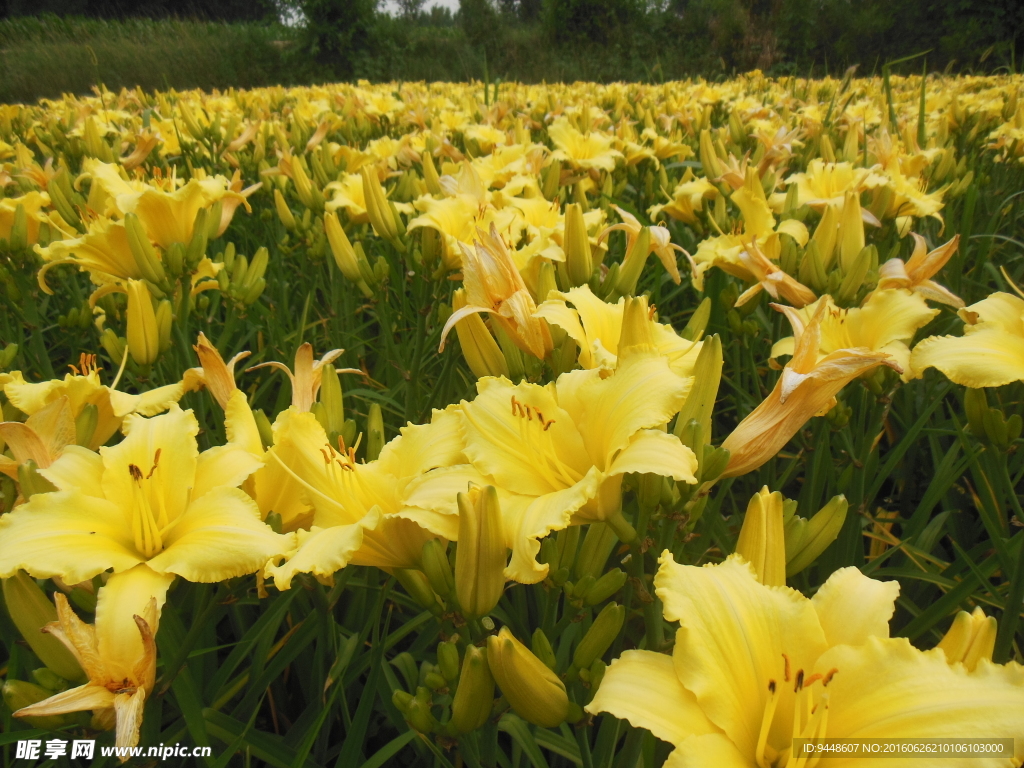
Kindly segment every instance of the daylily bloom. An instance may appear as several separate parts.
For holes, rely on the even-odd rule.
[[[135,413],[145,416],[153,416],[163,412],[179,400],[187,390],[182,381],[134,395],[114,390],[100,383],[99,369],[95,363],[95,355],[82,355],[80,365],[62,379],[33,383],[24,381],[20,374],[11,377],[3,387],[4,393],[10,402],[21,411],[31,417],[61,398],[68,398],[71,420],[77,419],[87,405],[97,408],[95,427],[90,435],[79,435],[71,442],[78,442],[90,450],[95,450],[107,442],[120,427],[128,415]]]
[[[621,519],[621,481],[627,472],[655,473],[693,484],[697,458],[676,437],[661,431],[682,405],[690,383],[671,372],[667,361],[651,349],[641,347],[631,351],[621,349],[615,372],[593,370],[564,373],[555,383],[542,386],[526,382],[515,385],[503,378],[484,378],[477,382],[478,396],[456,408],[465,442],[464,452],[472,466],[463,479],[505,490],[500,497],[507,546],[514,551],[505,576],[522,583],[535,583],[546,577],[549,567],[536,562],[540,538],[575,523]],[[454,514],[454,498],[445,502]]]
[[[292,406],[303,413],[309,411],[320,389],[323,366],[330,364],[343,353],[344,349],[334,349],[324,354],[319,361],[314,361],[312,346],[308,342],[301,344],[296,352],[293,371],[284,364],[276,361],[259,364],[248,369],[246,372],[268,367],[284,372],[290,381],[292,390]],[[341,372],[362,373],[356,369],[340,369]]]
[[[762,768],[805,765],[806,758],[791,751],[796,738],[938,738],[961,733],[976,737],[1016,737],[1015,757],[1007,765],[1024,758],[1024,668],[1013,662],[999,667],[983,659],[972,674],[961,664],[948,664],[943,650],[919,651],[904,638],[888,638],[888,622],[893,613],[899,584],[868,579],[853,567],[836,570],[811,600],[791,588],[760,585],[749,564],[736,554],[720,564],[701,567],[678,565],[666,550],[654,583],[667,619],[680,622],[672,657],[649,651],[627,651],[610,665],[587,712],[606,712],[646,729],[676,747],[665,764],[669,768]],[[827,753],[812,758],[819,767],[875,765],[877,759]],[[975,764],[978,758],[966,757],[952,763]],[[901,757],[888,762],[902,765]]]
[[[66,446],[76,441],[76,427],[67,396],[63,396],[41,409],[24,422],[0,422],[0,439],[11,451],[13,458],[0,454],[0,471],[17,481],[19,466],[31,460],[39,468],[49,467],[61,454]]]
[[[721,445],[732,453],[723,477],[732,477],[752,471],[774,456],[811,416],[825,414],[835,403],[835,396],[842,387],[861,374],[883,364],[898,370],[898,365],[887,353],[863,348],[841,348],[819,359],[822,334],[822,322],[828,306],[823,301],[801,331],[796,330],[793,356],[769,396],[748,415]]]
[[[55,593],[58,620],[44,628],[65,644],[75,657],[88,677],[88,683],[60,693],[16,712],[17,717],[35,717],[93,710],[93,727],[116,728],[116,746],[133,747],[138,744],[145,702],[154,687],[157,652],[155,642],[160,612],[173,576],[155,572],[145,565],[137,565],[130,570],[112,575],[98,593],[95,625],[84,624],[73,611],[63,593]]]
[[[408,510],[404,496],[411,480],[434,469],[464,462],[457,421],[452,413],[436,411],[431,424],[406,426],[400,435],[386,445],[376,461],[356,463],[353,449],[341,453],[330,445],[325,431],[313,415],[291,408],[279,415],[274,427],[275,441],[267,456],[268,467],[277,464],[294,479],[303,501],[313,511],[310,529],[297,531],[297,547],[290,552],[284,564],[269,563],[265,572],[280,589],[288,589],[296,573],[310,573],[325,579],[348,564],[371,565],[386,569],[417,567],[424,542],[436,537],[457,538],[458,518],[454,515],[439,515],[426,509]]]
[[[1016,381],[1024,380],[1024,300],[1009,293],[996,292],[979,302],[957,311],[965,323],[963,336],[935,336],[924,339],[915,346],[911,358],[911,367],[916,377],[930,367],[936,367],[955,383],[974,388],[1001,386]]]
[[[756,282],[736,299],[735,306],[742,306],[755,297],[763,290],[777,300],[781,297],[796,307],[804,307],[817,299],[813,291],[789,275],[764,255],[757,245],[755,237],[748,247],[738,254],[738,259],[752,276]]]
[[[836,307],[829,295],[801,309],[772,305],[777,310],[785,314],[796,334],[801,334],[822,305],[826,307],[820,323],[821,335],[817,359],[820,360],[841,349],[860,348],[889,355],[902,370],[904,382],[911,378],[909,343],[917,331],[927,325],[940,311],[929,308],[923,296],[904,290],[890,289],[873,291],[863,306],[846,309]],[[778,340],[772,348],[771,358],[794,354],[795,338],[791,336]]]
[[[615,137],[600,132],[590,131],[584,134],[570,124],[567,118],[563,117],[555,120],[548,128],[548,134],[557,149],[551,156],[554,160],[566,161],[578,168],[587,169],[614,170],[616,161],[624,156],[621,152],[613,148]]]
[[[893,258],[882,264],[879,270],[878,289],[895,288],[907,288],[923,296],[927,299],[959,308],[964,306],[964,301],[941,285],[930,279],[943,268],[958,248],[960,236],[956,235],[948,242],[929,252],[924,238],[915,233],[910,233],[916,243],[910,259],[904,263],[900,258]]]
[[[459,321],[470,314],[487,313],[508,335],[518,348],[542,360],[553,347],[546,321],[534,315],[537,307],[505,243],[492,224],[490,233],[478,232],[478,239],[473,249],[463,246],[463,265],[466,305],[452,313],[442,330],[441,351],[448,333]]]
[[[692,169],[688,168],[681,181],[672,192],[672,197],[669,203],[652,206],[648,211],[652,221],[657,219],[659,213],[666,213],[675,219],[691,225],[698,223],[697,213],[701,210],[705,199],[715,199],[719,194],[718,190],[706,177],[694,178]]]
[[[116,446],[101,448],[99,453],[68,445],[59,459],[39,472],[59,490],[36,495],[0,520],[0,578],[23,569],[38,578],[57,577],[72,585],[113,568],[116,574],[144,562],[159,574],[176,574],[191,581],[212,582],[256,572],[272,557],[290,549],[291,537],[276,534],[261,521],[256,504],[237,486],[260,466],[260,459],[239,446],[228,444],[199,453],[195,437],[199,426],[192,413],[172,405],[167,414],[147,419],[134,414],[125,419],[126,438]]]
[[[841,209],[844,204],[846,193],[852,190],[858,194],[867,190],[873,190],[889,184],[889,179],[866,168],[858,168],[848,162],[829,163],[821,158],[814,158],[808,163],[806,172],[794,173],[786,179],[786,184],[796,184],[798,191],[798,207],[805,204],[819,211],[831,204]],[[868,212],[864,211],[867,217],[865,221],[878,225],[877,220]]]
[[[610,304],[596,297],[588,286],[584,285],[565,292],[554,292],[538,308],[535,315],[564,330],[579,346],[579,364],[586,369],[600,368],[614,371],[618,363],[618,352],[625,312],[626,299],[621,297],[616,304]],[[658,353],[666,358],[672,371],[682,377],[691,377],[701,347],[701,342],[692,342],[680,337],[670,325],[659,323],[648,316],[653,343]]]

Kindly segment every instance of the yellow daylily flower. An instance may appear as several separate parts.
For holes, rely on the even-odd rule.
[[[346,350],[334,349],[324,354],[320,360],[314,361],[312,345],[307,342],[301,345],[296,352],[293,370],[288,368],[285,364],[275,361],[260,364],[247,369],[247,372],[267,367],[282,371],[288,376],[292,390],[292,406],[303,413],[309,411],[320,389],[323,366],[330,364]],[[357,369],[338,369],[338,372],[363,373]]]
[[[942,649],[948,662],[952,664],[962,663],[969,672],[974,672],[983,660],[991,663],[998,627],[995,617],[987,616],[979,606],[970,614],[961,610],[956,616],[950,628],[936,647]]]
[[[648,230],[650,235],[650,251],[645,254],[636,254],[637,257],[646,257],[651,252],[656,254],[675,284],[679,284],[681,280],[674,251],[686,253],[684,249],[670,242],[670,234],[667,228],[662,226],[649,226]],[[621,219],[621,223],[606,227],[600,234],[598,238],[599,243],[612,231],[621,230],[625,231],[627,236],[626,254],[629,255],[643,227],[633,215],[613,204],[611,207],[615,209]]]
[[[826,308],[820,323],[821,334],[817,360],[843,349],[860,348],[889,355],[901,369],[903,381],[908,381],[912,376],[910,362],[911,352],[908,345],[917,331],[926,325],[938,314],[940,310],[929,308],[923,296],[902,289],[875,290],[861,307],[845,309],[837,307],[828,295],[801,309],[772,305],[776,309],[786,315],[796,335],[802,333],[822,305]],[[795,337],[787,337],[775,342],[771,352],[771,358],[793,354],[795,349]]]
[[[13,458],[0,454],[0,471],[18,481],[18,468],[30,460],[39,468],[49,467],[62,453],[66,446],[76,441],[76,425],[71,413],[70,401],[67,396],[62,396],[35,413],[24,422],[0,422],[0,445],[6,444]]]
[[[545,320],[534,316],[537,307],[505,243],[493,225],[488,233],[480,232],[474,248],[462,247],[466,305],[452,313],[443,327],[439,351],[443,351],[446,336],[457,322],[471,314],[488,313],[492,321],[500,325],[517,347],[539,359],[543,359],[552,349],[550,333]]]
[[[425,196],[416,201],[415,206],[422,213],[407,224],[408,231],[423,227],[435,229],[444,236],[445,246],[443,258],[447,269],[457,269],[462,266],[462,245],[469,245],[475,240],[478,231],[486,231],[493,227],[499,232],[506,232],[517,218],[517,211],[513,207],[498,209],[488,203],[482,203],[475,195],[460,194],[441,199]]]
[[[50,206],[50,199],[48,194],[32,190],[18,197],[7,197],[0,199],[0,238],[7,240],[11,239],[17,209],[19,206],[24,210],[26,227],[25,233],[27,245],[38,243],[40,224],[49,220],[43,209]]]
[[[924,339],[915,346],[911,358],[911,367],[916,377],[930,367],[936,367],[955,383],[973,388],[996,387],[1024,379],[1024,300],[1009,293],[996,292],[979,302],[959,310],[958,314],[965,323],[963,336],[935,336]]]
[[[112,568],[117,574],[144,562],[159,574],[176,574],[191,581],[212,582],[256,572],[272,557],[290,549],[291,537],[276,534],[261,521],[256,503],[236,487],[260,466],[260,459],[237,445],[228,444],[199,453],[195,437],[199,426],[192,412],[173,406],[166,414],[148,419],[133,414],[125,419],[126,439],[97,453],[75,446],[67,446],[60,458],[39,472],[59,490],[37,495],[0,520],[0,578],[22,569],[38,578],[57,577],[73,585]]]
[[[731,452],[729,463],[723,477],[733,477],[752,471],[774,456],[804,424],[812,416],[826,413],[835,403],[835,396],[842,387],[861,374],[883,364],[895,368],[899,366],[887,353],[860,347],[839,349],[819,359],[822,334],[822,323],[828,305],[822,301],[814,314],[800,332],[796,330],[793,355],[770,395],[748,415],[725,440],[721,446]]]
[[[807,205],[821,212],[827,205],[833,205],[841,209],[844,204],[846,193],[852,190],[858,194],[867,190],[873,190],[889,184],[889,179],[867,168],[859,168],[848,162],[830,163],[821,158],[814,158],[807,164],[807,171],[793,174],[786,179],[786,185],[797,184],[798,206]]]
[[[507,493],[500,498],[507,546],[514,551],[505,576],[522,583],[536,583],[547,576],[548,566],[536,562],[540,538],[575,523],[621,519],[621,481],[627,472],[655,473],[693,484],[696,459],[691,451],[661,429],[680,408],[690,385],[670,370],[667,360],[648,349],[621,354],[615,372],[594,370],[565,373],[554,383],[543,386],[526,382],[515,385],[503,378],[485,378],[477,381],[478,396],[471,402],[463,401],[457,408],[465,445],[464,452],[476,474],[466,476],[481,485],[493,485]]]
[[[277,464],[294,479],[305,503],[313,512],[309,530],[297,531],[297,545],[282,564],[268,563],[265,576],[272,577],[279,589],[288,589],[296,573],[310,573],[325,579],[348,564],[370,565],[385,569],[417,567],[424,542],[436,537],[456,538],[458,517],[435,514],[427,509],[409,510],[403,498],[411,480],[434,469],[464,462],[457,421],[451,412],[436,412],[430,425],[410,425],[384,447],[378,460],[357,464],[353,450],[339,452],[330,445],[325,431],[313,415],[291,408],[281,413],[274,425],[275,444],[267,453],[268,465]]]
[[[83,355],[80,366],[63,378],[37,383],[25,382],[20,376],[4,384],[4,393],[10,402],[21,411],[31,417],[62,398],[68,398],[71,419],[77,419],[88,404],[97,408],[96,426],[91,436],[81,436],[87,449],[95,450],[106,443],[130,414],[153,416],[163,412],[180,399],[187,390],[183,382],[167,385],[135,395],[118,391],[101,384],[99,369],[95,364],[95,356]]]
[[[43,629],[64,643],[75,657],[88,677],[86,684],[64,691],[16,712],[16,717],[35,717],[93,710],[93,727],[116,728],[116,746],[133,747],[138,744],[145,702],[154,688],[157,652],[155,642],[160,613],[173,576],[155,572],[145,565],[138,565],[128,570],[111,576],[98,592],[95,625],[84,624],[74,613],[63,593],[55,593],[58,620]]]
[[[670,203],[652,206],[648,211],[652,221],[657,219],[660,213],[664,213],[679,221],[692,225],[699,223],[697,213],[701,210],[705,199],[714,200],[719,194],[718,190],[706,177],[695,178],[692,169],[688,168],[682,179],[673,191]]]
[[[956,235],[948,242],[929,252],[925,239],[916,233],[910,233],[916,243],[910,259],[906,263],[898,258],[891,259],[882,264],[879,270],[878,290],[883,290],[887,288],[906,288],[922,295],[927,299],[959,308],[964,307],[964,301],[944,287],[930,279],[942,269],[958,248],[960,236]]]
[[[1013,662],[1000,667],[982,659],[973,673],[960,664],[948,665],[943,650],[919,651],[904,638],[889,638],[888,627],[899,585],[867,578],[853,567],[834,572],[811,600],[790,588],[761,585],[747,561],[734,554],[723,563],[701,567],[678,565],[666,550],[654,582],[667,619],[680,622],[672,657],[649,651],[627,651],[610,665],[587,712],[606,712],[646,729],[676,747],[665,764],[669,768],[779,768],[805,765],[806,759],[791,752],[795,738],[942,738],[954,733],[980,737],[1016,737],[1015,761],[1024,757],[1024,668]],[[819,768],[874,766],[878,759],[829,753],[814,758]],[[976,756],[950,760],[964,766],[977,764]],[[902,765],[902,757],[888,762]]]
[[[765,255],[757,246],[755,237],[748,247],[738,253],[739,261],[753,277],[756,282],[736,299],[735,306],[742,306],[755,297],[763,290],[777,300],[782,298],[788,301],[795,307],[804,307],[817,299],[813,291],[785,272]]]
[[[536,311],[535,315],[564,330],[579,346],[579,364],[586,369],[600,368],[614,371],[618,363],[619,345],[622,334],[626,299],[621,297],[616,304],[609,304],[596,297],[588,286],[584,285],[565,292],[552,292]],[[670,325],[656,322],[652,317],[648,316],[654,346],[659,354],[665,357],[672,371],[682,377],[692,377],[696,360],[702,346],[702,342],[692,342],[680,337]],[[638,297],[646,304],[645,297]]]
[[[617,160],[623,158],[622,153],[613,148],[615,137],[594,131],[589,131],[585,134],[570,124],[568,118],[562,117],[555,120],[548,128],[548,135],[557,149],[551,154],[552,159],[568,162],[577,168],[613,171]]]

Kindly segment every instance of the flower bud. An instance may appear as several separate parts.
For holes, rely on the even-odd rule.
[[[543,184],[542,193],[546,200],[553,201],[558,196],[560,187],[562,164],[560,160],[554,160],[548,168]]]
[[[82,669],[73,655],[58,638],[41,630],[50,623],[57,621],[56,608],[32,578],[22,570],[13,576],[3,580],[3,596],[10,616],[22,636],[39,659],[55,673],[66,680],[78,681],[84,678]]]
[[[188,269],[194,270],[206,254],[206,248],[209,236],[209,222],[211,218],[207,209],[201,208],[196,214],[193,224],[193,231],[191,239],[187,245],[185,253],[185,264]]]
[[[318,191],[313,185],[307,174],[304,162],[301,156],[295,156],[291,165],[292,176],[298,197],[305,207],[316,213],[322,211],[323,201],[322,195],[318,196],[313,193]]]
[[[375,461],[379,456],[385,444],[383,419],[381,409],[379,403],[372,403],[369,409],[367,417],[367,461]]]
[[[376,173],[372,168],[365,166],[360,170],[367,213],[372,227],[378,235],[396,245],[400,244],[398,240],[398,228],[392,211]]]
[[[711,134],[709,130],[705,129],[701,131],[699,143],[699,157],[703,167],[704,174],[708,179],[713,180],[717,179],[722,176],[723,171],[712,142]]]
[[[719,335],[716,334],[704,340],[694,366],[694,381],[676,421],[675,433],[679,438],[690,420],[696,420],[701,427],[701,438],[699,444],[688,445],[698,457],[702,457],[703,446],[711,441],[712,411],[714,407],[722,375],[723,361],[722,343]]]
[[[840,250],[840,264],[844,271],[849,271],[860,253],[865,246],[864,230],[858,193],[854,190],[848,190],[845,195],[843,207],[840,215],[839,222],[838,238]]]
[[[345,421],[344,402],[343,392],[338,374],[333,365],[329,364],[322,367],[321,372],[321,385],[319,397],[320,402],[323,406],[326,424],[324,428],[332,442],[336,442],[336,436],[342,433]]]
[[[489,667],[486,650],[475,646],[468,646],[463,661],[458,685],[453,698],[451,724],[458,733],[468,733],[482,727],[490,717],[494,696],[494,678]]]
[[[295,231],[297,225],[296,220],[291,210],[279,189],[274,189],[274,198],[275,208],[280,220],[286,229]],[[330,234],[328,230],[328,238]],[[338,258],[335,253],[335,258]],[[332,216],[334,214],[327,214]]]
[[[179,100],[176,106],[188,132],[195,140],[203,140],[204,132],[194,115],[188,104],[184,100]]]
[[[100,337],[100,343],[110,358],[113,365],[120,365],[125,355],[126,342],[123,337],[118,337],[116,333],[110,328],[105,328]]]
[[[500,347],[478,314],[470,314],[455,324],[455,328],[465,360],[473,374],[479,378],[487,376],[500,376],[509,377],[509,367]],[[464,289],[457,289],[453,295],[453,309],[457,310],[465,306],[466,301]]]
[[[969,672],[973,672],[981,659],[991,661],[997,633],[997,623],[995,617],[986,617],[983,610],[977,606],[971,614],[961,610],[956,616],[950,628],[936,647],[940,648],[944,651],[948,663],[952,664],[962,662]]]
[[[421,571],[414,569],[398,569],[393,570],[396,578],[410,596],[420,605],[438,615],[442,612],[441,607],[426,575]]]
[[[618,567],[602,575],[582,596],[585,605],[590,606],[600,603],[617,593],[625,584],[627,580],[627,574]]]
[[[604,572],[604,568],[611,553],[618,541],[617,536],[610,526],[602,522],[594,522],[589,525],[588,530],[574,564],[574,573],[577,578],[581,578],[585,575],[591,575],[595,578]]]
[[[786,577],[793,576],[811,565],[820,555],[838,536],[845,521],[849,505],[844,495],[836,495],[808,521],[793,514],[785,523],[786,557]]]
[[[864,247],[858,254],[845,272],[838,290],[835,294],[836,303],[847,303],[853,301],[856,297],[860,288],[864,285],[865,279],[873,263],[878,264],[878,254],[876,246],[872,244]]]
[[[709,321],[712,307],[712,303],[710,297],[705,297],[698,306],[685,327],[680,333],[681,337],[690,341],[697,341],[703,336]]]
[[[449,681],[454,681],[457,677],[459,673],[459,653],[457,644],[455,642],[445,641],[438,644],[437,649],[438,667],[442,676]]]
[[[651,251],[651,239],[649,227],[642,227],[632,246],[621,263],[614,290],[620,295],[626,295],[633,294],[641,274]]]
[[[166,277],[161,261],[156,251],[153,247],[139,217],[133,213],[126,213],[124,219],[124,225],[129,246],[139,270],[143,278],[155,284],[160,284],[164,282]]]
[[[576,203],[566,206],[563,243],[565,253],[566,265],[571,286],[576,287],[588,282],[593,272],[593,258],[582,207]]]
[[[454,587],[454,581],[451,569],[446,553],[446,548],[438,539],[434,538],[424,543],[421,552],[421,561],[422,571],[426,576],[433,591],[443,599],[448,599]]]
[[[422,155],[422,166],[423,176],[428,192],[432,195],[442,195],[443,191],[441,187],[437,170],[434,164],[432,156],[429,150],[425,150]]]
[[[363,279],[355,252],[348,238],[335,213],[329,212],[324,215],[324,226],[330,248],[336,264],[346,279],[356,284],[366,297],[372,296],[372,292]]]
[[[821,267],[825,270],[829,269],[832,263],[837,238],[839,213],[836,206],[830,204],[825,206],[819,223],[815,230],[810,242],[814,242],[820,250],[818,255]]]
[[[142,280],[127,280],[128,303],[127,312],[127,344],[133,359],[140,365],[151,365],[158,358],[160,350],[160,335],[150,291]]]
[[[91,445],[96,428],[98,424],[98,410],[97,406],[91,403],[86,403],[82,408],[75,420],[75,425],[76,433],[75,444],[87,448]]]
[[[393,696],[393,702],[402,712],[411,727],[420,732],[429,734],[440,729],[440,724],[431,712],[432,699],[430,690],[420,685],[415,696],[411,696],[403,691],[396,690]]]
[[[654,343],[653,324],[650,318],[648,301],[646,296],[635,297],[627,295],[624,302],[618,351],[620,359],[632,350],[651,351],[655,350]]]
[[[573,660],[573,665],[578,669],[589,669],[592,664],[604,654],[614,641],[622,627],[626,612],[625,607],[615,603],[610,603],[602,610],[575,649]]]
[[[475,617],[485,616],[495,607],[503,594],[505,581],[504,570],[507,564],[506,547],[503,536],[501,512],[496,489],[492,486],[479,487],[471,484],[468,491],[457,494],[459,535],[455,566],[455,581],[456,597],[464,615]]]
[[[498,635],[488,637],[487,660],[494,679],[516,714],[529,722],[541,727],[552,728],[564,722],[569,710],[569,701],[564,684],[544,663],[513,636],[507,627],[502,627]]]
[[[46,667],[41,667],[36,669],[32,670],[32,675],[38,685],[52,692],[59,692],[65,690],[68,686],[68,681],[58,675]]]
[[[786,553],[783,520],[783,498],[780,492],[769,492],[766,485],[750,499],[736,546],[736,552],[744,557],[753,567],[760,582],[767,586],[785,586],[786,570]]]
[[[556,671],[557,660],[553,649],[547,637],[542,628],[538,627],[533,633],[531,647],[533,653],[552,671]]]
[[[171,341],[171,334],[173,318],[173,311],[171,301],[164,299],[158,303],[155,315],[157,329],[158,343],[158,348],[161,353],[165,351],[169,348]]]

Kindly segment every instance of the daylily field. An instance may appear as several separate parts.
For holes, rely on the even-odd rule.
[[[769,79],[757,71],[720,83],[526,85],[390,83],[205,93],[125,91],[0,107],[0,577],[4,764],[20,766],[17,742],[94,739],[99,746],[211,745],[212,756],[164,761],[203,766],[517,768],[802,768],[861,765],[866,757],[800,753],[795,738],[1015,738],[1013,756],[944,758],[942,766],[1020,766],[1024,760],[1024,131],[1024,77],[893,76],[886,67],[879,78]],[[928,759],[892,755],[865,768],[932,765]],[[165,763],[98,754],[92,765]],[[55,750],[46,765],[85,765]]]

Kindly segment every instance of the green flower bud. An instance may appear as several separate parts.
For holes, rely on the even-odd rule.
[[[155,284],[160,284],[164,282],[166,277],[160,258],[150,242],[149,237],[137,215],[133,213],[127,213],[124,218],[124,225],[128,243],[140,272],[143,278]]]
[[[15,625],[34,653],[52,671],[66,680],[79,681],[84,679],[84,674],[76,658],[57,637],[42,631],[45,626],[57,620],[56,608],[32,578],[22,570],[15,575],[3,581],[3,593],[8,612]]]
[[[16,715],[17,711],[49,698],[53,692],[29,682],[17,680],[6,680],[2,688],[2,695],[5,703]],[[33,727],[55,730],[66,725],[70,722],[68,715],[52,715],[44,716],[25,717],[20,719]]]
[[[68,687],[68,681],[58,675],[45,666],[32,670],[32,676],[39,685],[52,692],[58,692],[64,690]]]
[[[373,402],[369,409],[367,417],[367,460],[372,461],[378,458],[385,444],[382,412],[379,404]]]
[[[91,444],[98,422],[98,409],[96,405],[87,402],[82,408],[75,420],[76,434],[75,444],[80,446],[88,448]]]
[[[513,636],[507,627],[503,627],[497,636],[488,637],[487,660],[494,679],[512,708],[518,715],[529,722],[542,727],[555,727],[565,721],[569,708],[569,701],[564,684],[544,663]]]
[[[596,577],[604,572],[604,567],[612,551],[618,542],[615,532],[604,522],[595,522],[590,524],[586,535],[575,562],[574,573],[577,578],[590,574]]]
[[[766,586],[785,586],[786,570],[786,552],[783,519],[783,498],[780,492],[770,492],[766,486],[752,497],[748,505],[736,547],[736,552],[741,555],[752,565],[759,580]]]
[[[592,606],[604,601],[619,591],[625,584],[627,580],[627,574],[618,567],[604,574],[583,593],[583,601],[585,605]]]
[[[626,613],[625,607],[615,603],[610,603],[601,611],[576,648],[573,657],[573,665],[578,669],[589,669],[593,662],[602,656],[608,649],[614,641],[622,627]]]
[[[26,501],[30,499],[37,493],[49,493],[58,490],[45,478],[39,474],[37,465],[34,460],[28,459],[19,465],[17,470],[19,489],[22,496]]]
[[[424,544],[421,551],[421,561],[422,571],[426,576],[433,591],[443,599],[448,599],[454,588],[454,579],[446,553],[446,547],[435,537]]]
[[[503,594],[505,581],[504,570],[507,564],[507,556],[502,527],[501,512],[496,489],[492,486],[480,487],[470,484],[469,491],[457,495],[459,535],[455,566],[455,583],[456,597],[460,607],[465,615],[475,617],[487,615],[497,604]]]
[[[286,229],[294,231],[297,227],[297,223],[293,213],[284,198],[279,189],[274,189],[274,198],[275,208],[279,218]],[[338,259],[336,253],[334,258]]]
[[[812,564],[820,555],[838,536],[845,521],[849,505],[844,495],[836,495],[808,521],[793,515],[786,523],[785,537],[786,543],[786,573],[787,577],[797,574]]]
[[[570,282],[573,287],[582,285],[588,281],[593,271],[593,258],[582,207],[577,202],[566,206],[565,212],[565,220],[563,241],[565,253],[566,266]]]
[[[193,235],[186,248],[185,255],[185,265],[190,270],[194,270],[205,255],[209,232],[209,212],[204,208],[198,211],[195,218],[193,228]]]
[[[533,633],[531,647],[533,653],[552,671],[556,671],[556,667],[557,663],[554,651],[547,637],[542,628],[538,627]]]
[[[695,341],[701,338],[705,331],[710,318],[712,303],[710,297],[705,297],[701,302],[680,334],[684,338],[691,341]]]
[[[464,657],[458,686],[453,699],[451,723],[458,733],[468,733],[483,726],[490,717],[494,696],[494,680],[488,663],[486,650],[475,646],[469,646]]]
[[[717,396],[721,379],[723,366],[723,355],[721,338],[717,334],[704,339],[694,367],[694,382],[676,421],[675,434],[681,438],[683,429],[691,419],[696,420],[702,429],[699,440],[692,444],[682,441],[696,453],[698,459],[702,457],[703,446],[711,441],[711,417]]]
[[[442,613],[441,607],[426,575],[421,571],[414,569],[395,569],[394,574],[396,578],[410,596],[420,605],[438,615]]]

